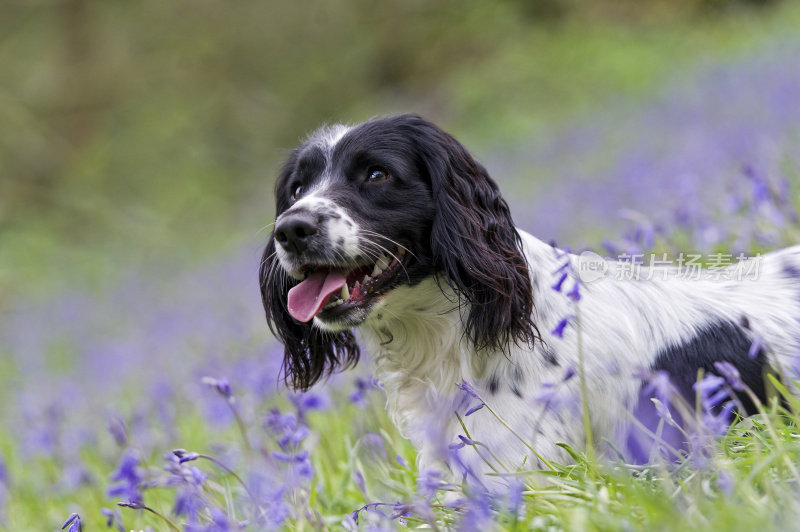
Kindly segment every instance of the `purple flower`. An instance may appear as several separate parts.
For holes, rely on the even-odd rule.
[[[458,435],[458,438],[467,445],[475,445],[475,442],[467,437],[462,435]]]
[[[362,473],[357,469],[353,471],[352,476],[353,481],[361,492],[364,494],[366,494],[365,480]]]
[[[186,462],[196,460],[200,457],[199,453],[195,452],[189,452],[183,449],[176,449],[172,451],[173,455],[179,459],[179,464],[182,464]]]
[[[749,359],[755,359],[763,350],[764,346],[760,337],[756,335],[753,340],[749,349],[748,354]]]
[[[314,474],[314,469],[310,459],[310,455],[308,451],[301,451],[292,455],[279,452],[273,452],[272,456],[279,461],[288,463],[292,472],[296,474],[302,479],[310,479]]]
[[[110,417],[107,426],[109,432],[118,446],[123,447],[127,445],[128,441],[127,428],[124,421],[121,417],[115,415]]]
[[[492,519],[491,504],[491,499],[488,491],[473,486],[468,493],[468,497],[462,510],[463,516],[458,526],[459,532],[482,532],[491,528],[490,524]]]
[[[300,418],[304,419],[306,413],[312,410],[322,410],[328,407],[328,401],[317,393],[305,392],[304,393],[300,393],[289,395],[289,399],[296,408]]]
[[[476,399],[480,401],[480,403],[469,408],[468,409],[465,415],[466,416],[470,415],[479,410],[484,406],[484,402],[474,388],[468,383],[462,379],[461,383],[456,383],[457,387],[466,393],[470,398]]]
[[[459,388],[475,399],[482,400],[481,398],[472,386],[464,380],[462,378],[462,382],[456,384],[458,388]]]
[[[447,485],[442,479],[439,471],[431,469],[423,469],[419,474],[417,481],[417,491],[428,501],[432,500],[436,493]]]
[[[579,281],[575,280],[573,287],[570,291],[566,293],[567,297],[574,302],[578,302],[581,298],[579,287]]]
[[[710,373],[705,375],[702,379],[694,384],[693,387],[699,395],[701,400],[701,404],[706,411],[710,411],[716,407],[729,397],[728,391],[724,387],[725,379],[719,376]]]
[[[141,485],[143,480],[139,470],[140,459],[137,452],[134,449],[130,448],[125,451],[121,457],[116,470],[111,474],[110,479],[118,482],[107,490],[108,497],[119,497],[127,500],[131,502],[142,502]]]
[[[101,508],[101,512],[106,518],[106,527],[110,529],[113,525],[119,532],[124,532],[127,530],[122,523],[121,515],[118,509],[113,510],[106,508]]]
[[[509,481],[508,502],[509,510],[515,514],[519,511],[523,501],[523,494],[525,487],[524,483],[518,477],[514,477]]]
[[[469,416],[477,411],[481,409],[486,405],[482,402],[474,406],[466,411],[465,416]]]
[[[559,338],[563,338],[564,332],[565,329],[570,322],[573,316],[568,316],[559,321],[555,328],[550,332],[555,336]]]
[[[374,377],[368,378],[357,377],[355,382],[356,388],[348,397],[351,402],[361,406],[365,405],[364,397],[371,390],[378,388],[378,382]]]
[[[557,292],[561,292],[563,284],[567,278],[568,277],[568,273],[566,272],[562,272],[558,280],[556,282],[551,288]]]
[[[659,416],[667,421],[671,421],[671,416],[669,412],[669,407],[673,398],[679,393],[671,381],[668,371],[660,370],[649,372],[643,377],[647,379],[647,384],[643,390],[643,395],[655,397],[659,401],[654,405]]]
[[[229,384],[226,379],[219,379],[207,376],[201,379],[202,383],[214,389],[222,396],[229,400],[233,400],[232,392]]]
[[[72,513],[64,523],[61,528],[61,530],[67,529],[67,532],[82,532],[81,520],[78,513]]]
[[[194,487],[188,485],[181,488],[176,495],[173,507],[173,513],[177,516],[186,516],[191,521],[196,521],[199,513],[207,506],[205,499],[201,491]]]
[[[739,371],[730,363],[726,361],[716,361],[714,366],[718,373],[725,378],[730,386],[734,389],[740,391],[744,390],[745,386],[741,380]]]

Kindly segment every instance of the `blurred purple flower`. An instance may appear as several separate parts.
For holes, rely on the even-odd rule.
[[[728,383],[734,390],[742,391],[746,388],[741,380],[739,371],[730,362],[724,361],[718,361],[714,363],[714,367],[721,376],[725,378]]]
[[[565,294],[568,298],[574,302],[578,302],[581,298],[579,287],[580,283],[576,278],[573,287],[570,291]]]
[[[762,351],[764,347],[760,336],[756,335],[753,340],[749,349],[748,354],[749,359],[755,359]]]
[[[371,390],[379,388],[378,381],[373,377],[366,378],[364,377],[357,377],[355,381],[356,389],[348,397],[349,401],[360,406],[365,406],[365,395]]]
[[[67,529],[67,532],[82,532],[81,519],[78,513],[72,513],[64,523],[61,528],[61,530]]]
[[[118,483],[111,486],[107,491],[108,496],[125,499],[130,502],[139,503],[143,501],[141,489],[143,479],[139,468],[140,460],[138,452],[131,448],[127,448],[123,453],[118,463],[116,470],[111,474],[110,479]]]
[[[478,394],[472,386],[464,380],[462,378],[462,382],[456,384],[458,388],[462,390],[475,399],[482,400]]]
[[[725,387],[725,379],[715,374],[708,373],[700,380],[693,385],[693,387],[700,397],[702,407],[707,411],[713,410],[729,397],[729,393]]]
[[[289,399],[296,408],[297,410],[298,416],[302,421],[304,418],[306,413],[313,410],[324,410],[329,407],[329,403],[325,397],[317,393],[307,392],[288,395]]]
[[[425,500],[429,501],[433,499],[437,492],[448,485],[442,480],[440,471],[429,469],[423,469],[419,474],[417,478],[417,491]]]
[[[101,508],[101,514],[106,517],[106,527],[109,528],[113,527],[117,529],[118,532],[125,532],[126,530],[122,522],[121,515],[118,508],[116,508],[113,510],[106,508]]]
[[[555,336],[559,338],[563,338],[564,331],[567,326],[572,320],[573,316],[569,316],[560,320],[556,326],[551,332]]]
[[[361,492],[362,494],[366,494],[365,480],[363,475],[358,469],[354,469],[352,473],[352,479],[355,484]]]
[[[220,379],[207,376],[201,379],[202,383],[210,387],[222,396],[230,401],[232,401],[234,398],[232,394],[231,387],[226,379]]]
[[[563,272],[560,276],[556,282],[551,288],[557,292],[561,292],[563,284],[566,280],[568,276],[568,272]]]
[[[107,427],[108,431],[111,435],[117,445],[124,448],[128,443],[128,439],[127,428],[123,419],[117,415],[113,415],[109,417]]]

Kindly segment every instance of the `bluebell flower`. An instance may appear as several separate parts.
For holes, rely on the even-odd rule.
[[[382,436],[376,432],[367,432],[359,440],[363,450],[363,456],[369,458],[383,462],[388,458],[386,445]]]
[[[491,507],[492,503],[490,495],[487,490],[472,486],[468,491],[468,497],[462,509],[462,517],[458,525],[459,532],[483,532],[491,528],[492,512]]]
[[[475,399],[482,400],[478,394],[472,386],[464,380],[462,378],[462,382],[456,384],[458,388],[462,390]]]
[[[106,518],[106,527],[109,528],[113,527],[117,529],[118,532],[126,532],[126,529],[122,523],[121,515],[118,509],[116,508],[113,510],[106,508],[101,508],[101,512]]]
[[[201,379],[202,383],[214,389],[218,393],[222,396],[229,400],[233,399],[231,388],[227,380],[223,378],[215,378],[206,376]]]
[[[127,428],[123,419],[116,415],[112,415],[109,419],[107,426],[108,431],[111,435],[117,445],[124,448],[128,443]]]
[[[352,473],[352,477],[353,481],[360,491],[365,494],[366,490],[365,480],[363,474],[356,468]]]
[[[313,410],[322,410],[328,408],[329,404],[327,400],[321,395],[317,393],[307,392],[302,393],[297,393],[289,395],[289,399],[296,408],[299,418],[303,419],[306,413]]]
[[[516,515],[519,511],[523,502],[523,493],[526,485],[517,477],[513,477],[509,480],[508,499],[508,505],[509,511]]]
[[[734,390],[743,391],[745,388],[744,384],[741,380],[739,371],[730,362],[724,361],[716,361],[714,366],[718,373],[726,379],[728,383]]]
[[[482,408],[486,405],[482,402],[470,408],[466,411],[465,416],[469,416]]]
[[[110,479],[118,483],[111,486],[107,491],[108,497],[117,497],[125,499],[130,502],[142,502],[141,486],[143,479],[139,470],[140,459],[137,452],[130,448],[125,451],[121,457],[116,470],[111,474]]]
[[[730,396],[728,392],[724,387],[725,379],[717,375],[709,373],[693,385],[693,387],[699,395],[701,400],[701,404],[705,410],[709,411],[715,408]]]
[[[573,317],[571,315],[560,320],[556,326],[551,332],[555,336],[559,338],[563,338],[564,331],[567,326],[571,321]]]
[[[82,532],[81,519],[78,513],[72,513],[62,525],[61,530],[67,530],[67,532]]]
[[[378,381],[373,377],[368,378],[358,377],[355,379],[356,390],[349,394],[348,398],[350,402],[363,406],[365,405],[365,395],[371,390],[378,388]]]
[[[751,359],[755,359],[762,351],[764,347],[761,338],[757,335],[755,335],[748,352],[748,357]]]
[[[574,302],[578,302],[581,298],[579,287],[580,283],[576,278],[573,287],[570,291],[565,294],[568,298]]]
[[[672,416],[669,411],[669,407],[672,401],[672,398],[678,396],[678,391],[672,382],[668,372],[660,370],[646,372],[644,375],[637,375],[641,378],[646,379],[647,384],[642,391],[642,394],[649,397],[654,397],[658,400],[655,404],[656,411],[659,417],[669,422],[672,422]]]
[[[558,279],[555,284],[550,287],[557,292],[561,292],[563,284],[566,280],[568,276],[568,272],[563,272]]]
[[[417,491],[424,499],[428,501],[432,500],[439,491],[447,485],[442,479],[439,471],[431,469],[423,469],[419,474],[417,478]]]

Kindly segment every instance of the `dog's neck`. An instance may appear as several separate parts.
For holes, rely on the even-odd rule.
[[[538,389],[538,383],[544,379],[556,380],[564,370],[560,367],[545,367],[544,357],[514,345],[510,346],[510,354],[480,352],[464,334],[463,319],[468,309],[445,283],[437,283],[435,278],[429,278],[412,287],[401,287],[393,291],[381,307],[375,310],[360,329],[361,337],[375,365],[375,372],[386,393],[388,414],[396,426],[420,451],[420,467],[430,466],[442,457],[441,443],[453,441],[463,430],[454,412],[462,413],[479,402],[459,390],[457,386],[462,380],[469,383],[496,406],[493,410],[520,427],[533,426],[528,416],[532,409],[518,388]],[[508,431],[486,414],[461,419],[487,441],[493,439],[508,440]],[[555,270],[552,248],[530,237],[525,251],[548,271]],[[524,451],[506,443],[499,446],[509,452],[509,461],[525,455]],[[544,288],[549,290],[549,282],[534,283],[534,295]],[[555,303],[541,301],[541,307],[553,314]],[[555,316],[566,314],[566,310],[559,309]],[[545,320],[543,324],[549,328],[555,324]]]
[[[415,434],[422,421],[436,408],[446,408],[451,418],[453,409],[448,406],[459,394],[456,384],[463,379],[470,380],[480,368],[474,368],[474,358],[468,341],[463,334],[459,304],[456,297],[445,285],[439,286],[432,277],[412,287],[402,287],[395,290],[381,308],[374,311],[361,330],[367,349],[375,364],[376,376],[385,390],[389,414],[402,433],[416,444],[421,444],[423,435]]]

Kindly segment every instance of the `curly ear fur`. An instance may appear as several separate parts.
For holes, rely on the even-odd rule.
[[[412,129],[429,176],[436,209],[431,236],[431,244],[436,268],[444,272],[445,282],[470,305],[469,312],[464,325],[465,333],[478,349],[486,348],[506,351],[510,341],[531,346],[541,335],[532,320],[533,294],[528,265],[523,253],[521,239],[515,228],[508,206],[488,173],[457,140],[434,125],[416,116],[410,116],[408,124]]]
[[[287,310],[287,293],[297,282],[289,277],[280,265],[275,254],[275,240],[271,236],[264,251],[259,272],[260,290],[268,324],[271,331],[285,345],[283,366],[282,370],[285,382],[293,388],[305,391],[319,380],[338,368],[345,369],[357,363],[360,355],[360,350],[352,331],[332,332],[323,331],[307,323],[300,323],[292,319]],[[293,154],[283,171],[283,175],[291,173],[295,157]],[[276,193],[278,214],[286,209],[286,205],[281,205],[282,195]]]

